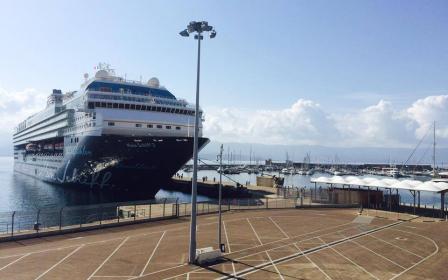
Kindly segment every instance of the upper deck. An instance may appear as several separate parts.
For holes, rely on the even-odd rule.
[[[78,91],[72,91],[63,94],[60,90],[53,90],[47,101],[47,108],[29,117],[17,126],[14,135],[14,139],[26,135],[33,135],[32,139],[23,139],[23,141],[30,141],[35,139],[39,133],[49,130],[61,136],[67,132],[73,132],[72,126],[78,126],[78,121],[72,117],[79,113],[91,115],[96,112],[104,117],[104,121],[122,121],[141,122],[151,124],[154,119],[167,125],[185,125],[188,132],[190,124],[194,124],[195,106],[182,99],[178,99],[168,90],[160,84],[158,78],[151,78],[147,83],[131,80],[115,75],[114,71],[100,64],[99,69],[92,78],[85,74],[85,79]],[[50,125],[49,120],[66,111],[72,112],[63,120],[57,119],[58,126]],[[200,109],[199,114],[202,122],[202,113]]]

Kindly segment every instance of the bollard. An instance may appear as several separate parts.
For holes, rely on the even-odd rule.
[[[163,204],[163,217],[165,217],[165,210],[166,200],[167,200],[165,197]]]
[[[137,214],[136,211],[136,204],[134,204],[134,222],[136,219]]]
[[[178,202],[179,198],[177,198],[176,201],[176,210],[175,214],[176,212],[176,217],[179,217],[179,206]]]
[[[266,209],[269,209],[268,199],[270,198],[266,197]]]

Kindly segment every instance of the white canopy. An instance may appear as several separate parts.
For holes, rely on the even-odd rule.
[[[347,185],[367,187],[374,187],[395,189],[399,189],[420,191],[437,192],[441,192],[448,191],[448,182],[440,182],[428,181],[424,182],[415,180],[400,180],[389,178],[360,177],[353,176],[349,176],[345,177],[341,176],[326,177],[322,176],[323,177],[312,178],[309,180],[313,183],[321,183],[332,184]]]

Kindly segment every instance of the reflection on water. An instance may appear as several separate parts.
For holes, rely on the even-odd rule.
[[[0,212],[23,211],[35,211],[36,209],[51,208],[58,208],[66,206],[70,206],[92,204],[113,202],[139,200],[151,199],[144,194],[140,194],[121,192],[101,191],[92,191],[84,188],[64,187],[47,183],[28,176],[13,172],[13,157],[0,157]],[[156,194],[156,198],[178,198],[182,202],[187,202],[191,200],[190,195],[178,192],[168,191],[162,189]],[[209,198],[202,196],[198,196],[198,201],[203,201]]]

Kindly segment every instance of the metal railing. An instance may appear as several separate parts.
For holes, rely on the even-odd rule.
[[[162,199],[160,200],[150,200],[126,202],[98,204],[82,206],[77,206],[57,208],[50,208],[38,209],[34,211],[17,211],[0,213],[0,237],[5,235],[12,236],[19,234],[25,234],[52,231],[60,231],[64,229],[89,227],[110,224],[175,217],[177,216],[176,207],[178,199]]]
[[[85,229],[94,228],[139,222],[189,216],[191,215],[191,203],[180,203],[178,199],[160,199],[158,200],[130,201],[126,202],[97,204],[92,205],[38,209],[34,211],[17,211],[0,213],[0,237],[13,237],[19,235],[34,235],[45,232],[61,232],[69,230],[77,231]],[[277,209],[294,208],[311,206],[315,207],[332,205],[328,191],[324,190],[317,192],[295,188],[284,188],[278,190],[279,195],[272,197],[236,199],[223,199],[222,204],[222,211],[268,209]],[[197,202],[197,211],[198,215],[218,212],[219,205],[216,200]]]

